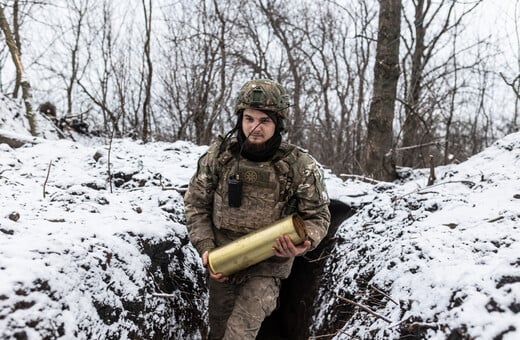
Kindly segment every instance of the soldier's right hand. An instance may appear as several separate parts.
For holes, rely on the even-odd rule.
[[[210,278],[222,283],[228,280],[228,278],[227,276],[223,276],[223,274],[221,273],[214,274],[208,266],[208,251],[205,251],[202,256],[203,265],[206,267],[209,273]]]

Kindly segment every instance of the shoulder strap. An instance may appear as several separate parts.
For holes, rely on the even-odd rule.
[[[234,157],[229,148],[230,143],[231,145],[232,139],[220,136],[219,137],[218,144],[217,163],[219,167],[221,167],[225,165]]]
[[[297,190],[297,185],[295,181],[297,167],[298,148],[291,144],[283,142],[280,148],[280,155],[278,160],[273,164],[276,171],[280,178],[280,201],[286,202],[283,212],[284,217],[297,211],[297,203],[294,195]]]

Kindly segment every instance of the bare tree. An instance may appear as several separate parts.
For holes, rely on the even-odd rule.
[[[427,165],[429,151],[428,146],[432,145],[434,137],[434,129],[431,124],[434,117],[432,108],[437,100],[430,99],[436,97],[434,93],[425,94],[425,90],[431,86],[431,82],[442,78],[438,72],[445,67],[433,67],[429,66],[435,60],[441,65],[437,59],[439,51],[443,50],[448,40],[456,35],[451,36],[448,34],[461,26],[464,18],[476,8],[481,1],[476,1],[458,15],[456,10],[457,2],[455,1],[437,3],[431,0],[412,0],[414,18],[413,23],[405,13],[404,17],[408,35],[403,35],[404,56],[402,66],[404,81],[403,105],[405,114],[402,124],[402,144],[403,148],[401,161],[403,165],[414,167]],[[447,60],[453,59],[453,54]]]
[[[108,100],[109,94],[109,80],[111,72],[110,61],[111,63],[112,42],[111,7],[104,1],[102,7],[100,28],[93,27],[89,30],[100,33],[99,41],[95,40],[88,43],[84,48],[88,56],[87,61],[95,59],[102,61],[92,66],[90,63],[84,66],[89,68],[88,76],[84,78],[74,77],[74,73],[78,66],[72,66],[73,73],[71,74],[69,86],[67,88],[67,99],[71,98],[72,88],[77,84],[93,105],[101,111],[103,131],[119,135],[119,131],[117,123],[117,116]],[[84,18],[75,23],[75,42],[71,50],[72,62],[74,64],[75,57],[79,52],[79,43],[81,30],[80,23],[84,25]],[[73,100],[67,101],[70,105],[68,109],[72,110]],[[92,50],[100,53],[100,57]],[[78,15],[78,19],[83,16]],[[79,15],[82,11],[77,12]],[[90,25],[95,26],[92,22]]]
[[[0,79],[4,79],[4,75],[5,65],[7,61],[9,58],[9,52],[8,48],[6,44],[2,44],[0,47]],[[4,93],[5,92],[8,90],[4,89],[4,85],[2,81],[0,81],[0,92]]]
[[[20,77],[20,85],[22,89],[22,96],[25,106],[26,112],[26,116],[29,122],[30,127],[30,131],[33,136],[39,136],[36,119],[36,116],[33,110],[32,103],[31,87],[29,81],[24,78],[24,70],[19,50],[6,17],[3,6],[0,5],[0,27],[5,37],[6,43],[9,49],[12,59],[17,71],[17,78]]]
[[[406,116],[403,126],[403,146],[408,147],[417,143],[422,133],[418,130],[421,123],[421,118],[418,107],[422,86],[422,82],[424,63],[425,46],[426,24],[426,14],[430,7],[431,2],[426,0],[427,6],[425,9],[425,0],[418,0],[414,2],[415,10],[415,17],[414,21],[415,35],[415,43],[411,58],[411,73],[407,88],[408,92],[405,108]],[[416,165],[416,157],[417,151],[413,148],[408,148],[403,150],[403,165],[412,166]],[[454,1],[451,5],[454,6]]]
[[[380,180],[392,180],[396,178],[395,166],[392,152],[393,146],[393,127],[394,110],[396,99],[397,83],[399,78],[399,46],[400,36],[401,2],[398,0],[380,1],[379,24],[376,57],[374,69],[374,89],[367,127],[367,155],[366,170],[369,175]]]
[[[453,56],[452,60],[454,72],[453,73],[453,83],[452,90],[449,94],[450,98],[449,104],[449,108],[447,112],[445,120],[446,124],[444,142],[444,164],[448,164],[450,160],[450,148],[451,130],[455,114],[456,104],[455,106],[458,89],[458,84],[459,80],[458,75],[457,55],[456,51],[457,45],[457,37],[455,34],[452,42]]]
[[[510,127],[507,129],[509,133],[518,131],[519,127],[519,122],[518,120],[520,108],[520,72],[513,80],[508,80],[506,76],[502,73],[500,75],[503,80],[507,85],[513,92],[515,96],[514,108],[513,117],[511,120]]]
[[[196,66],[201,74],[191,74],[191,85],[190,97],[188,101],[189,112],[191,112],[195,130],[195,140],[200,144],[207,144],[211,141],[213,126],[216,116],[219,112],[210,110],[211,94],[220,68],[225,66],[221,64],[220,56],[222,52],[221,48],[226,45],[222,39],[222,33],[218,34],[219,30],[225,30],[225,26],[222,26],[222,19],[221,17],[214,23],[218,25],[214,30],[207,22],[203,22],[209,17],[218,15],[212,11],[217,8],[212,8],[207,4],[203,3],[199,9],[202,13],[201,22],[197,22],[196,32],[201,38],[200,44],[197,48],[201,53],[201,63]],[[215,1],[214,5],[218,5]]]
[[[509,125],[498,127],[489,98],[496,84],[489,45],[460,37],[467,19],[478,2],[407,0],[400,10],[404,14],[400,40],[392,36],[398,18],[389,29],[381,28],[377,39],[376,15],[381,4],[381,21],[388,12],[383,8],[400,3],[395,1],[300,1],[289,6],[282,0],[203,0],[171,2],[158,8],[151,0],[128,1],[124,7],[116,7],[108,0],[71,0],[39,6],[33,1],[11,0],[7,8],[15,46],[21,51],[21,37],[30,37],[39,32],[35,27],[45,27],[51,33],[42,35],[44,44],[24,44],[25,67],[44,79],[34,93],[55,96],[69,114],[79,112],[104,133],[114,132],[114,136],[130,135],[147,141],[153,139],[186,139],[201,144],[208,144],[216,133],[227,132],[236,121],[233,111],[235,95],[243,81],[261,77],[273,78],[285,85],[291,96],[291,115],[288,121],[289,140],[308,149],[324,164],[337,173],[345,172],[393,178],[392,159],[384,167],[385,157],[392,150],[399,150],[404,165],[423,166],[431,153],[438,162],[450,163],[452,154],[461,159],[479,150],[495,138],[495,131],[515,131],[518,127],[519,99],[515,103],[515,114],[503,120]],[[516,73],[503,70],[501,84],[506,84],[518,96],[520,81]],[[15,74],[6,76],[7,68],[2,68],[4,84],[0,84],[1,89],[17,92]],[[400,73],[390,56],[401,46]],[[10,56],[10,45],[0,46],[0,63]],[[397,90],[383,80],[394,82],[400,76]],[[394,114],[394,97],[399,103]],[[158,25],[166,25],[169,31],[162,30]],[[50,84],[46,90],[39,87],[46,83]],[[158,12],[165,20],[156,20]],[[400,128],[393,135],[392,126]],[[388,45],[383,49],[383,37]],[[374,71],[374,83],[369,79]]]
[[[23,3],[21,5],[19,0],[13,0],[12,5],[12,33],[13,39],[18,50],[20,57],[22,56],[22,48],[20,30],[21,30],[23,11],[20,7]],[[13,98],[17,98],[21,87],[22,75],[17,68],[15,77],[13,93]],[[25,3],[26,7],[32,6],[32,4]],[[26,10],[28,13],[29,9],[27,7]],[[5,10],[4,13],[5,16]]]
[[[146,63],[146,58],[142,50],[135,48],[138,37],[133,32],[134,26],[128,21],[122,21],[119,25],[115,25],[113,4],[109,1],[104,1],[100,14],[93,30],[98,31],[98,39],[87,46],[90,58],[98,62],[91,63],[88,75],[78,82],[83,92],[101,115],[102,121],[101,131],[117,137],[123,136],[142,137],[142,131],[143,99],[145,91],[146,74],[144,70]],[[118,16],[129,17],[134,13],[133,8],[127,11],[118,12]],[[137,70],[134,65],[141,65]]]
[[[264,17],[258,13],[258,8],[249,2],[244,2],[241,6],[241,10],[235,21],[233,21],[236,32],[233,43],[230,47],[230,55],[234,60],[234,65],[238,68],[245,68],[250,78],[261,77],[273,78],[274,77],[271,71],[273,61],[268,54],[274,40],[272,31],[266,25]]]
[[[13,36],[20,56],[22,55],[22,51],[20,33],[20,21],[19,0],[15,0],[13,3]],[[15,84],[13,92],[13,97],[16,98],[18,97],[18,93],[20,88],[22,79],[21,78],[21,74],[17,68]]]
[[[108,55],[106,69],[111,69],[112,70],[114,86],[115,96],[117,98],[117,102],[115,103],[117,115],[116,121],[120,124],[116,124],[113,128],[117,136],[126,134],[129,127],[131,131],[136,128],[129,123],[129,113],[127,108],[131,102],[130,83],[131,65],[130,60],[132,57],[132,49],[125,49],[125,51],[118,54],[118,57],[114,57],[113,53],[107,52]],[[110,33],[107,39],[108,46],[107,51],[112,51],[112,37]],[[108,83],[109,73],[107,70],[106,80]],[[112,120],[115,117],[111,117]]]
[[[152,1],[148,0],[148,5],[146,4],[146,0],[142,0],[145,23],[145,32],[144,55],[146,67],[144,72],[146,79],[144,80],[145,94],[143,105],[143,115],[142,140],[146,143],[149,138],[149,131],[151,111],[150,105],[151,97],[152,80],[153,72],[153,65],[151,57],[151,46],[150,48],[152,31]]]
[[[366,124],[368,113],[368,100],[367,95],[372,87],[368,79],[368,67],[371,61],[375,39],[373,27],[375,19],[377,19],[377,7],[370,8],[366,1],[358,0],[344,5],[340,5],[334,1],[329,1],[333,5],[331,9],[338,22],[333,25],[337,28],[325,38],[333,43],[326,53],[332,55],[332,60],[322,67],[332,67],[332,87],[334,95],[333,101],[338,102],[331,115],[338,119],[334,134],[327,131],[329,139],[332,135],[336,151],[332,156],[328,147],[323,148],[317,155],[337,173],[347,172],[361,174],[365,172],[365,148]],[[341,30],[341,22],[345,28]],[[337,8],[342,10],[339,14]]]
[[[306,69],[303,79],[305,99],[304,112],[307,120],[303,128],[305,146],[322,162],[338,173],[359,171],[364,158],[358,151],[364,147],[364,125],[366,114],[362,103],[367,99],[363,96],[368,86],[366,79],[368,60],[370,42],[367,22],[372,20],[374,12],[368,9],[363,0],[343,6],[330,1],[328,5],[304,11],[309,14],[302,17],[297,26],[304,32],[305,40],[298,46]],[[358,59],[352,58],[352,50],[362,56]],[[328,141],[327,143],[316,143],[315,140]]]
[[[334,65],[333,53],[330,53],[332,49],[330,45],[339,43],[334,41],[336,32],[335,28],[338,24],[335,19],[331,10],[326,9],[326,13],[315,18],[311,17],[305,17],[302,26],[306,39],[304,44],[300,45],[301,52],[305,57],[309,66],[308,79],[306,86],[310,85],[315,89],[317,94],[311,97],[313,102],[313,106],[320,109],[313,111],[311,118],[311,123],[306,130],[307,134],[314,137],[308,139],[332,140],[336,139],[329,132],[337,130],[338,121],[334,110],[333,87],[337,88],[335,75],[342,70],[333,67],[342,67],[338,64]],[[337,167],[338,154],[342,147],[336,143],[330,143],[327,148],[321,148],[321,150],[316,150],[319,154],[324,155],[323,161],[333,167]],[[311,92],[307,89],[304,89],[305,92]],[[349,81],[345,79],[348,87]]]
[[[278,40],[282,48],[290,76],[290,79],[276,79],[288,86],[292,85],[290,92],[292,99],[291,107],[292,111],[291,124],[289,131],[289,139],[295,143],[306,145],[304,138],[303,133],[303,127],[305,120],[305,116],[302,108],[301,99],[304,90],[304,84],[303,65],[305,65],[300,51],[298,47],[304,39],[303,31],[293,24],[293,21],[298,21],[298,18],[290,18],[286,13],[286,4],[272,0],[257,0],[258,5],[261,12],[266,19],[274,35]],[[277,74],[282,74],[284,70],[280,70]],[[290,80],[293,84],[288,84]]]
[[[504,73],[500,72],[500,76],[505,83],[513,92],[515,97],[514,102],[514,111],[513,116],[509,125],[506,130],[506,133],[509,133],[518,131],[520,124],[519,120],[520,110],[520,17],[520,1],[517,0],[515,4],[514,11],[514,41],[517,47],[516,56],[516,62],[514,66],[518,74],[515,76],[507,77]]]
[[[77,16],[72,24],[73,38],[72,44],[70,46],[70,73],[67,79],[66,87],[67,101],[67,115],[71,116],[73,113],[73,94],[74,88],[78,80],[78,75],[80,66],[79,63],[80,40],[82,39],[82,31],[86,15],[89,10],[89,0],[77,3],[73,1],[70,5],[72,6],[71,11]]]
[[[215,126],[225,119],[226,113],[228,118],[234,104],[230,100],[236,89],[231,86],[237,72],[232,68],[228,72],[228,67],[231,62],[228,54],[229,46],[233,45],[230,26],[234,21],[233,17],[238,11],[233,1],[224,1],[202,0],[194,4],[185,4],[177,13],[181,12],[183,16],[168,20],[169,30],[169,39],[164,52],[168,57],[165,62],[166,70],[160,74],[163,87],[170,97],[163,99],[161,105],[169,111],[175,111],[171,114],[177,125],[175,135],[180,136],[185,135],[199,144],[207,144],[213,139]]]
[[[352,172],[361,174],[366,172],[366,160],[365,156],[366,148],[366,144],[364,138],[367,135],[365,130],[368,113],[366,107],[367,100],[368,84],[367,74],[371,56],[373,49],[374,40],[370,33],[372,24],[376,17],[376,12],[371,10],[367,6],[363,0],[360,4],[360,9],[353,14],[354,22],[360,22],[354,26],[356,29],[356,37],[354,49],[354,54],[356,57],[357,77],[357,98],[355,99],[356,107],[356,113],[353,132],[351,132],[353,156]],[[345,58],[349,58],[345,52]]]

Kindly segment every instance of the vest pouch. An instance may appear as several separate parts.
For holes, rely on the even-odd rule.
[[[234,207],[238,208],[241,206],[242,194],[242,181],[230,177],[228,180],[228,204],[230,207]]]

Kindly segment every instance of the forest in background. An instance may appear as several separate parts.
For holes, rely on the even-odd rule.
[[[462,161],[485,148],[498,138],[518,130],[520,104],[520,1],[506,0],[511,11],[499,13],[497,22],[482,21],[493,0],[469,1],[392,0],[316,1],[245,0],[203,0],[187,1],[133,0],[122,3],[106,0],[8,0],[0,3],[19,53],[24,73],[16,72],[8,44],[0,46],[0,92],[21,99],[24,80],[30,83],[35,110],[47,101],[57,108],[56,119],[76,120],[87,125],[90,132],[104,136],[133,137],[144,141],[161,140],[166,141],[185,140],[207,145],[217,134],[227,132],[235,122],[233,111],[235,95],[245,80],[262,77],[275,79],[286,87],[291,97],[291,115],[287,123],[288,140],[307,149],[322,163],[337,173],[367,174],[367,131],[370,107],[374,97],[374,79],[380,7],[389,3],[400,6],[398,73],[391,141],[382,148],[394,154],[396,166],[427,167],[431,156],[436,165]],[[511,30],[506,32],[500,25],[507,25]],[[485,34],[481,26],[490,28]]]

